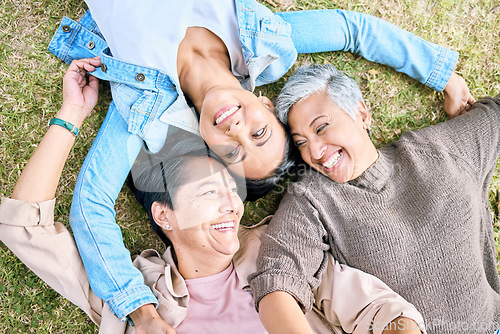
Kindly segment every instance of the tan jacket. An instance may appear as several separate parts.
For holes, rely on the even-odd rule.
[[[63,224],[54,222],[54,210],[55,200],[33,203],[2,197],[0,208],[0,240],[16,254],[30,269],[55,290],[83,310],[100,328],[99,333],[135,333],[134,328],[127,323],[122,322],[112,313],[104,301],[94,295],[89,285],[87,275],[72,236]],[[315,292],[315,309],[305,315],[316,333],[381,333],[384,327],[399,315],[414,319],[419,325],[424,323],[419,311],[375,277],[349,267],[341,265],[330,256],[327,270],[320,286]],[[155,250],[146,250],[134,259],[134,265],[142,272],[146,284],[150,286],[158,300],[157,308],[160,316],[174,327],[180,324],[185,318],[189,301],[189,295],[184,280],[178,271],[169,248],[162,256]],[[233,260],[236,272],[244,290],[249,290],[247,276],[255,270],[257,254],[260,246],[260,237],[267,226],[259,223],[257,227],[240,229],[240,248]]]

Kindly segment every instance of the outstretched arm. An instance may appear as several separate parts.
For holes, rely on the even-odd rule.
[[[453,72],[458,58],[458,54],[448,49],[427,41],[386,21],[373,16],[351,11],[337,10],[310,10],[306,11],[286,12],[276,13],[291,25],[293,41],[298,53],[310,53],[330,51],[349,51],[360,55],[368,60],[389,66],[400,72],[404,73],[437,91],[445,91],[445,111],[450,119],[465,111],[467,106],[466,102],[473,103],[474,101],[464,80],[457,74]]]

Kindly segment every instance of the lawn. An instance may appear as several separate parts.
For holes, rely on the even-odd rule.
[[[53,117],[61,105],[62,95],[62,76],[67,66],[46,50],[51,37],[63,16],[76,18],[85,12],[85,2],[76,0],[0,0],[0,196],[9,196],[23,168],[45,132],[48,120]],[[259,0],[274,11],[333,8],[358,11],[385,19],[428,40],[458,51],[460,56],[456,71],[466,79],[472,93],[476,97],[500,94],[500,2],[492,0],[385,0],[340,0],[336,2],[321,0]],[[330,62],[357,79],[375,121],[373,135],[378,145],[392,141],[406,130],[419,128],[445,120],[442,95],[387,67],[372,63],[350,53],[335,52],[300,56],[297,65]],[[4,245],[0,243],[0,333],[97,333],[97,329],[80,310],[59,296],[44,284],[19,261]],[[73,187],[80,167],[105,115],[110,99],[108,84],[101,84],[101,96],[94,113],[83,127],[65,168],[57,195],[56,219],[67,223]],[[122,227],[125,243],[133,255],[146,248],[164,249],[163,245],[150,231],[146,217],[128,189],[124,188],[117,201],[117,220]],[[275,210],[282,195],[277,191],[258,201],[246,204],[245,223],[258,221]],[[491,213],[494,217],[497,240],[497,252],[500,253],[500,222],[498,218],[499,205],[500,171],[499,165],[490,190]],[[258,89],[273,99],[286,79],[282,79],[277,83]]]

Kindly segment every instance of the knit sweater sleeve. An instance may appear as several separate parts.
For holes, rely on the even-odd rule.
[[[498,157],[500,153],[500,94],[496,98],[488,97],[481,99],[474,104],[472,110],[465,114],[448,121],[417,131],[412,135],[417,134],[420,140],[424,140],[433,145],[437,145],[446,150],[449,154],[469,167],[471,172],[475,174],[481,182],[484,182],[495,166]]]
[[[283,199],[266,232],[262,238],[262,242],[257,262],[257,272],[249,276],[249,280],[254,296],[257,309],[260,301],[265,295],[275,291],[283,291],[292,295],[298,302],[304,311],[309,311],[314,301],[312,290],[318,286],[327,264],[327,257],[326,252],[329,248],[327,241],[327,234],[321,222],[318,212],[304,195],[290,190]]]

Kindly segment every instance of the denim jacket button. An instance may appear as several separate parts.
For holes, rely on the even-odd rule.
[[[69,32],[71,29],[72,28],[68,25],[63,25],[62,27],[62,31],[65,32]]]
[[[145,79],[145,75],[142,73],[138,73],[136,76],[136,80],[140,82],[143,82]]]
[[[93,41],[89,41],[87,44],[87,48],[91,50],[95,47],[95,43]]]
[[[107,66],[105,64],[101,64],[101,69],[103,73],[104,71],[104,74],[107,70]]]

